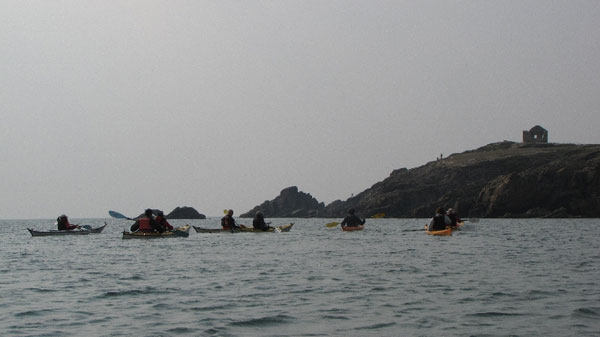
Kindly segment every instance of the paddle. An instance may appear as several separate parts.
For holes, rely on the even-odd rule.
[[[372,215],[371,218],[383,218],[385,217],[385,213],[379,213]]]
[[[130,218],[118,212],[111,210],[108,211],[108,212],[111,217],[119,219],[136,220],[131,218]]]
[[[327,223],[325,226],[329,228],[333,228],[337,226],[338,224],[339,226],[339,222],[329,222],[331,223]]]

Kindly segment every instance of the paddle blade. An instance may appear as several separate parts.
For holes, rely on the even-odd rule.
[[[88,225],[87,225],[80,226],[84,229],[87,230],[91,230],[92,228],[92,226]]]
[[[385,217],[385,213],[378,213],[371,216],[373,218],[383,218]]]
[[[108,212],[111,217],[119,219],[127,219],[129,218],[120,213],[115,211],[109,210]]]
[[[224,209],[223,212],[224,214],[228,214],[229,210],[228,209]]]
[[[329,222],[331,223],[327,223],[326,226],[328,228],[333,228],[335,227],[340,223],[336,222]]]

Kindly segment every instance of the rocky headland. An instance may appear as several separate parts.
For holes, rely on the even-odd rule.
[[[452,155],[446,158],[430,162],[422,166],[410,169],[403,168],[395,170],[387,178],[368,189],[344,201],[337,200],[324,207],[313,197],[308,204],[304,198],[296,198],[301,194],[311,196],[291,187],[272,201],[267,201],[245,214],[250,216],[260,209],[268,217],[343,217],[349,208],[355,208],[358,215],[369,216],[383,212],[387,217],[414,218],[431,217],[437,207],[454,208],[463,217],[485,217],[508,218],[537,217],[600,217],[600,145],[553,144],[543,143],[537,144],[509,142],[505,141],[484,146],[478,149]],[[286,192],[286,202],[282,204],[282,195]]]

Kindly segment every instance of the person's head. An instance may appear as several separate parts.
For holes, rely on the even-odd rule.
[[[447,210],[447,214],[454,214],[455,213],[453,209],[454,208],[450,208]]]
[[[162,217],[164,217],[164,212],[162,211],[158,211],[157,214],[157,216]]]
[[[353,208],[349,209],[348,213],[351,215],[354,215],[355,214],[355,210],[356,209]]]
[[[232,216],[234,213],[235,212],[231,209],[229,209],[227,214],[228,216]]]
[[[67,215],[63,214],[59,216],[59,219],[66,219],[64,220],[68,219]]]
[[[443,207],[438,207],[436,210],[436,214],[445,214],[445,211]]]
[[[264,216],[264,214],[260,211],[259,211],[255,214],[257,215],[255,216],[260,218]]]
[[[145,214],[146,217],[152,217],[153,212],[152,211],[151,209],[146,209],[144,214]]]

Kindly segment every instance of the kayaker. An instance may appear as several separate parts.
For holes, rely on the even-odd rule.
[[[170,232],[173,231],[174,227],[167,222],[169,221],[167,221],[163,211],[158,211],[157,215],[155,219],[159,225],[163,227],[165,230]]]
[[[253,227],[254,229],[258,229],[263,231],[267,231],[271,228],[268,223],[265,222],[264,215],[261,211],[258,211],[255,216],[253,220]]]
[[[76,225],[72,225],[69,223],[67,215],[63,214],[57,218],[57,222],[58,230],[71,230],[81,228],[80,226]]]
[[[239,228],[236,223],[234,218],[233,217],[233,213],[234,213],[232,209],[229,209],[227,213],[221,220],[221,224],[223,229],[226,230],[232,230]]]
[[[355,209],[351,208],[348,212],[348,214],[343,220],[341,224],[341,227],[357,227],[365,224],[366,220],[367,219],[363,218],[362,219],[355,215]]]
[[[447,226],[450,226],[451,222],[451,219],[447,216],[445,211],[442,207],[438,207],[436,210],[436,214],[435,215],[431,220],[428,228],[430,232],[431,231],[435,231],[442,230],[446,229]]]
[[[137,220],[130,228],[132,232],[138,231],[143,232],[152,232],[156,231],[160,233],[164,232],[166,230],[162,226],[161,227],[155,219],[154,220],[153,214],[151,209],[146,209],[143,217]]]
[[[451,221],[450,226],[454,227],[459,226],[457,225],[463,221],[460,218],[453,209],[454,208],[449,208],[446,214],[449,217]]]

